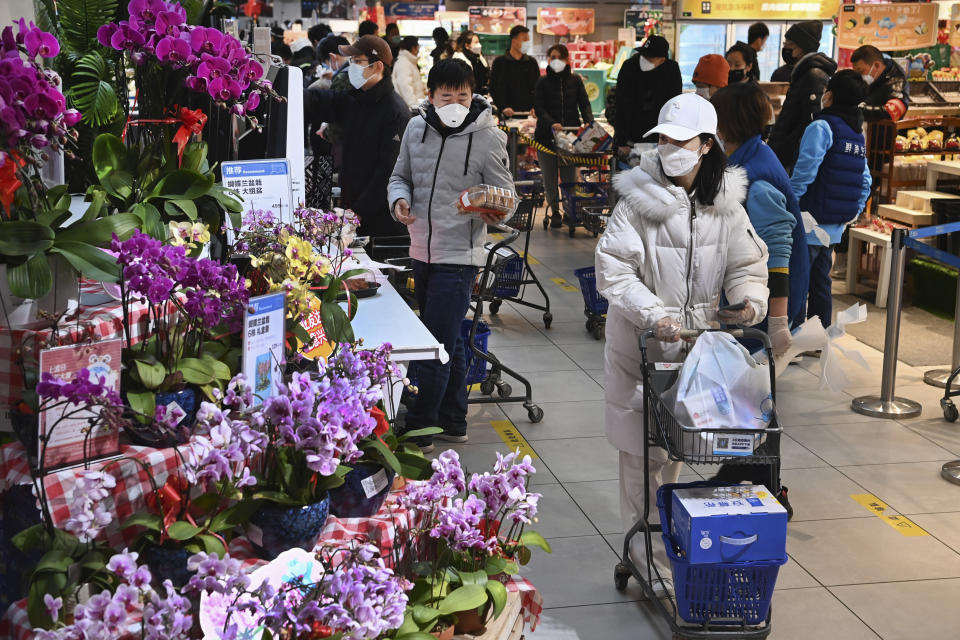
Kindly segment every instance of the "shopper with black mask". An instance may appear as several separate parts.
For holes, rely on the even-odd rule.
[[[736,42],[726,53],[726,60],[730,67],[728,75],[728,85],[754,81],[758,67],[757,55],[755,50],[744,42]]]
[[[680,70],[676,61],[668,59],[669,45],[665,37],[651,36],[644,40],[634,56],[624,62],[617,79],[615,117],[615,143],[623,157],[630,153],[631,145],[642,142],[656,143],[657,139],[655,135],[644,137],[657,124],[660,110],[667,101],[682,93],[682,80]]]

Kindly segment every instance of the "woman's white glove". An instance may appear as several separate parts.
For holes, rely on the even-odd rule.
[[[753,304],[748,300],[744,298],[745,308],[738,310],[724,310],[722,309],[718,311],[718,319],[721,323],[731,325],[738,325],[749,326],[757,315]]]
[[[789,323],[786,316],[772,316],[768,318],[768,333],[772,343],[773,356],[776,358],[783,356],[792,344],[792,336],[789,327]]]
[[[655,336],[659,341],[666,342],[678,342],[680,339],[680,333],[682,326],[669,315],[657,321],[654,327]]]

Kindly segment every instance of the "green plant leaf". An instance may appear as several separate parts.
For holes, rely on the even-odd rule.
[[[500,573],[504,571],[507,565],[507,560],[499,556],[492,556],[487,559],[484,568],[487,576],[492,576]]]
[[[201,529],[185,521],[175,521],[167,529],[167,533],[173,540],[182,541],[190,539],[196,536],[201,532]]]
[[[397,436],[398,441],[403,442],[415,437],[438,434],[443,432],[443,429],[438,427],[425,427],[406,431],[402,434]]]
[[[135,365],[140,378],[141,383],[148,389],[155,390],[162,384],[167,374],[164,366],[158,363],[148,364],[139,360],[135,360]]]
[[[520,537],[519,542],[526,547],[537,547],[548,553],[552,553],[551,547],[544,537],[536,531],[530,530],[524,530]]]
[[[176,371],[182,373],[184,379],[187,383],[199,385],[208,385],[214,382],[216,377],[213,368],[208,361],[196,358],[182,358],[178,364]]]
[[[55,238],[54,231],[48,226],[37,222],[21,220],[0,223],[0,254],[11,256],[26,256],[45,251],[51,247]]]
[[[118,136],[108,133],[102,133],[94,140],[92,161],[98,178],[102,181],[112,173],[128,169],[127,162],[127,149],[123,141]],[[132,174],[127,174],[130,175],[132,186]]]
[[[67,94],[73,105],[81,112],[83,123],[100,127],[106,126],[116,118],[120,111],[120,103],[113,82],[115,81],[114,70],[100,51],[94,50],[84,55],[76,61]]]
[[[44,595],[49,594],[55,597],[61,596],[67,585],[67,578],[66,573],[47,573],[32,576],[28,594],[28,617],[34,628],[48,628],[52,625],[52,621],[46,609],[44,602]]]
[[[394,453],[381,441],[374,437],[370,442],[372,447],[381,455],[385,463],[396,473],[400,473],[402,468],[401,463]]]
[[[197,207],[193,200],[181,199],[170,199],[165,204],[165,209],[169,215],[178,215],[182,212],[191,221],[196,220],[198,214],[197,211]]]
[[[265,500],[285,505],[295,506],[303,503],[296,501],[284,492],[265,490],[254,493],[252,497],[255,500]]]
[[[344,310],[337,304],[328,302],[321,305],[321,313],[322,323],[328,339],[333,342],[340,343],[351,343],[355,341],[354,333],[350,322]]]
[[[89,278],[104,282],[117,282],[120,274],[120,267],[115,258],[93,246],[82,242],[64,241],[58,241],[50,251],[62,255],[76,271]]]
[[[36,524],[21,531],[15,535],[11,540],[15,547],[23,551],[28,551],[34,549],[41,548],[46,538],[46,533],[42,524]]]
[[[432,474],[431,461],[427,459],[420,453],[411,453],[400,451],[395,454],[401,464],[400,475],[405,478],[412,480],[427,480]]]
[[[108,246],[114,234],[122,240],[129,238],[142,223],[139,217],[132,213],[120,213],[89,221],[79,223],[57,233],[56,241],[65,241],[82,242],[103,247]]]
[[[440,611],[432,607],[417,604],[412,607],[412,616],[417,625],[421,627],[433,623],[442,615]]]
[[[132,526],[142,526],[150,530],[158,532],[162,530],[163,520],[161,515],[147,512],[141,512],[132,515],[121,524],[121,529],[125,529]]]
[[[98,48],[98,44],[96,36],[98,28],[107,22],[117,19],[117,0],[60,0],[56,5],[59,16],[59,24],[58,37],[63,45],[70,51],[82,52]]]
[[[207,534],[199,534],[197,537],[201,540],[207,553],[214,553],[221,557],[223,557],[226,552],[226,548],[219,538],[215,536]]]
[[[192,200],[207,194],[213,185],[214,180],[212,175],[204,175],[188,169],[178,169],[164,176],[147,197],[147,201],[155,198]]]
[[[404,633],[396,636],[396,640],[436,640],[436,637],[428,633],[420,631],[413,631],[415,632]]]
[[[488,574],[483,570],[472,572],[465,572],[457,571],[457,578],[462,585],[467,585],[474,584],[482,586],[486,584],[488,580]]]
[[[152,420],[155,414],[156,404],[156,396],[153,392],[148,391],[144,392],[127,392],[126,397],[128,403],[133,410]]]
[[[138,203],[131,208],[131,212],[141,220],[141,228],[142,232],[147,234],[154,238],[162,241],[167,239],[167,228],[159,211],[153,204],[147,203]]]
[[[444,615],[453,614],[459,611],[464,611],[476,609],[484,604],[487,599],[486,591],[483,586],[475,585],[464,585],[452,591],[438,603],[437,609]]]
[[[35,574],[47,572],[66,572],[70,566],[74,563],[74,560],[69,554],[62,550],[54,549],[45,553],[40,559],[34,569]]]
[[[23,263],[15,265],[8,265],[7,276],[11,293],[15,296],[27,299],[39,299],[49,291],[53,285],[52,274],[47,255],[43,253],[36,253]]]
[[[493,603],[493,618],[497,618],[502,612],[506,605],[508,594],[506,587],[501,582],[494,580],[486,582],[485,587]]]
[[[215,378],[222,380],[228,380],[232,378],[232,374],[229,366],[225,363],[221,361],[209,354],[203,354],[205,355],[200,359],[209,366]]]
[[[108,194],[125,202],[133,195],[134,178],[132,173],[125,170],[119,169],[112,172],[100,179],[101,185]]]

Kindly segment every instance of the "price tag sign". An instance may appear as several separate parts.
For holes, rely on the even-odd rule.
[[[223,187],[237,192],[243,200],[245,211],[260,210],[271,211],[275,218],[283,222],[292,222],[293,203],[290,165],[288,159],[268,159],[264,160],[230,161],[221,163]]]
[[[282,382],[283,372],[280,364],[284,359],[285,319],[285,293],[275,293],[252,298],[244,315],[244,329],[242,341],[243,365],[243,372],[247,379],[253,385],[256,405],[277,394],[278,384]]]
[[[713,455],[749,456],[753,454],[755,443],[755,436],[747,434],[725,434],[713,433]]]

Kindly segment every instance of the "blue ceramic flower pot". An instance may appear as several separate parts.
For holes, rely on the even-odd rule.
[[[178,547],[171,548],[159,546],[152,544],[147,544],[140,553],[140,561],[147,565],[150,570],[156,584],[160,584],[166,579],[170,579],[175,587],[181,587],[187,583],[191,574],[187,568],[187,561],[192,553],[184,548]]]
[[[186,443],[192,434],[200,401],[200,393],[190,385],[179,391],[157,393],[155,399],[157,407],[166,407],[175,403],[182,409],[185,415],[181,421],[174,430],[158,428],[155,424],[143,425],[135,421],[131,421],[125,426],[133,444],[158,448],[164,448],[176,446]]]
[[[391,488],[395,474],[392,470],[376,464],[361,464],[356,466],[345,476],[343,485],[330,491],[330,513],[339,518],[347,518],[370,517],[378,512]]]
[[[246,529],[247,536],[253,544],[262,558],[272,560],[284,551],[297,547],[309,551],[313,550],[326,522],[330,507],[330,498],[328,493],[322,501],[301,507],[293,507],[267,502],[252,515]]]

